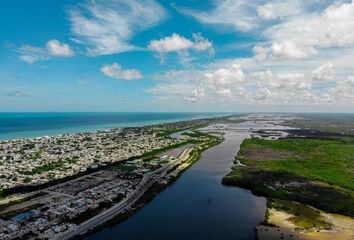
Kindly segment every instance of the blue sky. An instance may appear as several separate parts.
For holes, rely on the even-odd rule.
[[[0,2],[0,111],[242,111],[320,111],[353,112],[354,96],[354,2],[342,0],[257,0],[253,1],[239,0],[187,0],[169,1],[139,0],[54,1],[40,0],[33,1],[5,0]]]

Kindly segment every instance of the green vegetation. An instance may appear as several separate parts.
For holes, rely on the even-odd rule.
[[[73,164],[78,162],[79,161],[79,157],[78,156],[74,156],[70,159],[71,158],[66,159],[66,162],[70,163],[68,164]]]
[[[136,166],[132,165],[127,165],[123,163],[121,164],[112,166],[111,169],[111,170],[115,171],[124,172],[131,172],[135,170],[136,168]]]
[[[279,211],[283,211],[290,214],[295,215],[287,220],[293,223],[297,226],[304,229],[329,229],[331,226],[331,224],[327,223],[323,217],[321,216],[319,211],[313,208],[294,202],[282,200],[273,199],[268,202],[268,207],[273,208]]]
[[[200,123],[202,124],[198,124],[194,125],[188,129],[192,131],[195,130],[206,127],[210,124],[204,123]],[[201,132],[197,131],[195,132],[199,132],[199,133]]]
[[[132,157],[125,161],[128,161],[140,158],[144,161],[147,162],[156,158],[157,155],[163,152],[183,146],[189,144],[199,144],[198,147],[194,148],[191,153],[191,158],[188,159],[188,162],[192,163],[200,158],[201,152],[215,145],[221,143],[222,139],[209,134],[197,131],[192,132],[187,134],[196,139],[187,140],[176,144],[170,145],[162,148],[153,150],[145,153],[140,156]],[[110,168],[111,170],[115,170],[129,172],[135,170],[135,166],[131,165],[126,165],[120,161],[119,163],[113,164]]]
[[[221,143],[223,140],[223,139],[211,136],[212,135],[209,135],[209,139],[208,141],[203,143],[199,146],[198,147],[193,149],[190,154],[190,159],[189,157],[188,162],[192,163],[196,161],[201,157],[201,153],[207,149],[212,147],[216,145]],[[203,134],[205,133],[200,133]]]
[[[40,166],[39,166],[35,168],[30,171],[24,171],[23,174],[29,175],[40,174],[44,172],[46,172],[57,169],[58,168],[63,167],[65,163],[66,162],[62,160],[60,161],[54,162]]]
[[[169,128],[171,129],[166,129],[159,131],[158,130],[157,136],[160,137],[167,137],[176,132],[183,131],[183,129],[175,128]]]
[[[0,184],[0,200],[5,197],[4,190],[2,186]]]
[[[171,134],[182,131],[189,130],[191,131],[196,130],[200,128],[206,127],[209,124],[195,124],[195,125],[184,127],[180,127],[165,129],[157,130],[157,136],[160,137],[169,137]]]
[[[338,140],[297,139],[284,139],[273,141],[258,139],[247,139],[242,143],[241,150],[246,153],[246,157],[240,161],[247,165],[251,165],[264,170],[279,171],[283,171],[287,172],[336,185],[353,190],[354,190],[354,144],[352,144]],[[262,153],[270,149],[276,159],[264,159],[264,161],[253,161],[255,159],[247,158],[247,154],[255,150]],[[279,157],[285,156],[286,159],[279,161]]]
[[[31,156],[32,159],[37,159],[41,157],[42,153],[42,151],[36,151],[38,152],[34,152]]]
[[[78,156],[74,156],[74,157],[66,159],[67,160],[62,160],[46,164],[35,168],[30,171],[23,171],[20,173],[24,174],[29,175],[39,174],[57,169],[62,167],[67,163],[71,164],[76,163],[79,159],[79,157]],[[25,182],[27,182],[27,183],[31,181],[31,179],[26,177]]]
[[[309,205],[328,212],[339,213],[354,217],[354,144],[347,141],[337,140],[325,140],[301,138],[293,138],[291,139],[270,140],[256,139],[248,139],[243,142],[239,153],[236,159],[247,166],[236,165],[232,168],[232,172],[223,178],[223,184],[240,186],[251,190],[255,194],[272,198],[294,201]]]
[[[32,179],[30,177],[26,177],[23,182],[26,183],[32,182],[31,181]]]
[[[183,142],[175,144],[174,144],[158,149],[153,150],[149,152],[147,152],[138,157],[134,157],[127,160],[132,160],[137,158],[141,158],[145,160],[148,159],[153,158],[158,154],[165,151],[180,147],[181,146],[188,144],[195,144],[199,142],[196,140],[188,140]]]

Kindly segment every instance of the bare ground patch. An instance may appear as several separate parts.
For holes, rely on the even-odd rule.
[[[269,160],[283,160],[287,159],[291,157],[305,158],[306,156],[303,154],[297,152],[291,151],[281,150],[277,150],[270,148],[264,147],[256,144],[252,144],[249,148],[242,151],[241,156],[246,158],[258,161]]]

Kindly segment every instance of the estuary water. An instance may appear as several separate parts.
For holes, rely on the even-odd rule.
[[[92,113],[63,112],[59,113],[0,113],[0,140],[6,140],[24,138],[29,138],[43,136],[49,136],[61,134],[83,132],[108,129],[113,128],[142,126],[146,125],[184,120],[203,118],[226,115],[221,113],[155,113],[151,112],[145,113],[134,112],[126,113],[122,112],[112,113]]]
[[[179,240],[183,239],[204,240],[228,240],[233,239],[242,240],[255,239],[255,232],[254,227],[263,221],[266,208],[266,199],[254,196],[251,192],[240,188],[225,186],[221,184],[222,177],[230,171],[234,157],[237,152],[242,141],[249,136],[248,132],[227,130],[224,142],[203,152],[201,159],[187,170],[171,185],[136,213],[120,224],[102,230],[85,238],[87,240],[96,240],[100,239],[109,240],[139,240],[143,239],[160,240]]]

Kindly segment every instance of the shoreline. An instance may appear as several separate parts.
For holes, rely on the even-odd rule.
[[[260,235],[259,238],[261,240],[269,240],[276,236],[290,237],[291,234],[293,239],[318,240],[329,240],[334,239],[341,240],[345,240],[349,239],[354,236],[354,219],[347,216],[337,214],[327,213],[323,211],[316,209],[314,210],[319,211],[322,218],[333,226],[329,229],[318,229],[302,230],[295,224],[288,220],[295,216],[286,212],[273,208],[268,208],[269,215],[268,217],[267,224],[261,224],[256,227],[256,232]]]
[[[199,128],[227,118],[227,116],[221,117],[207,118],[149,125],[142,127],[130,127],[100,131],[70,134],[63,134],[51,137],[40,137],[32,139],[27,139],[4,141],[0,141],[5,152],[9,152],[4,161],[4,166],[10,164],[19,158],[20,162],[16,163],[21,178],[9,179],[9,181],[3,184],[0,193],[4,192],[8,194],[20,192],[27,188],[34,190],[41,188],[41,186],[48,186],[48,182],[59,183],[61,179],[69,180],[74,175],[80,176],[91,172],[98,171],[95,169],[103,169],[108,165],[131,160],[160,151],[189,140],[170,136],[173,133],[189,129]],[[54,177],[47,176],[45,181],[38,177],[44,172],[53,173]],[[100,156],[94,153],[92,146],[102,149]],[[69,163],[76,169],[64,172],[59,169],[68,168]],[[31,165],[36,159],[40,159],[42,163],[35,165]],[[12,172],[7,172],[5,176],[9,177]],[[26,171],[25,165],[29,165],[29,171]],[[25,161],[25,159],[29,159],[34,161]],[[24,145],[26,150],[21,150]],[[16,182],[21,183],[14,185]],[[29,180],[26,179],[27,175]]]
[[[86,176],[102,170],[111,170],[116,165],[136,159],[148,159],[162,152],[167,151],[172,148],[176,148],[187,143],[193,143],[190,141],[198,141],[198,144],[189,147],[187,152],[183,151],[178,157],[180,160],[170,166],[168,170],[163,170],[165,171],[158,174],[161,176],[149,180],[151,185],[146,187],[136,199],[131,199],[127,198],[127,200],[132,206],[129,205],[122,209],[114,219],[106,218],[101,222],[95,223],[97,226],[90,223],[84,223],[75,226],[82,228],[78,233],[79,234],[83,233],[91,228],[96,229],[100,229],[106,225],[106,222],[111,223],[112,221],[116,222],[117,219],[121,221],[125,219],[135,212],[148,202],[155,196],[171,184],[188,168],[199,159],[203,151],[223,141],[222,136],[216,136],[199,132],[201,133],[193,133],[198,136],[199,140],[193,138],[188,140],[181,141],[175,144],[148,152],[120,161],[93,169],[91,168],[67,178],[56,180],[55,184],[51,181],[44,184],[32,186],[26,186],[8,189],[4,192],[8,195],[9,201],[3,205],[21,204],[22,200],[26,201],[42,191],[47,192],[52,190],[48,189],[62,184],[70,184],[71,181],[76,181]],[[98,215],[105,212],[106,210],[111,211],[111,208],[120,202],[112,204],[108,209],[104,206],[97,209]],[[63,239],[67,239],[67,235],[74,234],[69,231],[76,231],[76,227],[73,230],[70,226],[68,233],[63,234]],[[21,196],[12,193],[26,192],[28,193]],[[90,220],[96,216],[96,213],[94,216],[86,220]],[[189,128],[195,125],[195,121],[194,124],[189,126]],[[59,235],[57,239],[62,239]]]
[[[176,118],[167,119],[149,120],[145,120],[133,122],[128,121],[124,123],[115,122],[109,123],[84,124],[76,126],[66,127],[51,128],[45,129],[31,130],[27,130],[7,132],[0,132],[0,141],[16,141],[26,139],[32,139],[44,137],[54,137],[64,135],[71,135],[87,133],[93,133],[103,131],[109,131],[117,129],[128,128],[140,128],[164,124],[169,124],[179,122],[192,121],[196,121],[206,119],[218,118],[227,117],[233,115],[232,113],[219,114],[205,113],[204,115],[202,112],[200,116],[195,116]],[[197,115],[199,113],[194,113]]]
[[[338,198],[336,202],[333,202],[335,194],[339,195],[343,193],[342,197],[346,196],[350,196],[351,190],[335,184],[318,180],[311,179],[304,176],[297,175],[284,171],[273,171],[261,166],[262,161],[274,162],[274,164],[287,160],[287,157],[292,156],[303,158],[309,156],[287,150],[283,145],[270,152],[270,147],[266,148],[266,143],[259,145],[264,142],[257,143],[256,137],[247,141],[242,143],[240,150],[235,157],[234,163],[229,173],[223,177],[222,184],[229,186],[235,186],[250,190],[255,196],[262,196],[267,198],[267,207],[265,219],[255,229],[258,240],[287,239],[303,239],[307,240],[332,239],[344,240],[354,237],[354,220],[352,212],[333,207],[329,207],[326,203],[335,204],[341,204],[348,209],[350,203],[343,200],[343,198]],[[286,141],[322,141],[322,145],[328,141],[333,144],[343,137],[354,137],[353,135],[347,135],[343,133],[328,133],[324,132],[300,129],[295,131],[283,140]],[[263,136],[259,141],[268,141],[270,146],[272,141],[280,141],[278,140],[266,140],[268,136]],[[308,190],[308,199],[300,198],[305,194],[296,188],[300,189],[303,191]],[[305,136],[295,137],[293,135],[300,132]],[[281,189],[281,185],[285,185],[290,186],[285,190]],[[345,139],[349,142],[343,141],[342,145],[349,144],[350,140]],[[294,189],[295,195],[291,195],[290,189]],[[314,193],[318,197],[311,198]],[[280,194],[286,192],[285,196]],[[310,133],[308,137],[305,133]],[[310,192],[313,188],[313,194]]]

